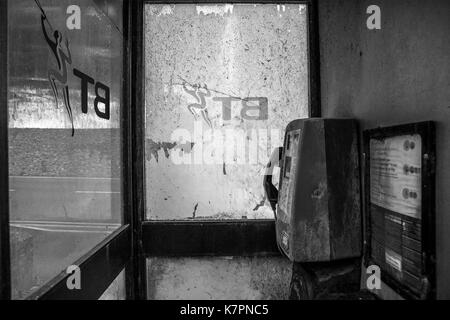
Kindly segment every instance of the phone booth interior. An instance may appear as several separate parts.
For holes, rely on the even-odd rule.
[[[280,251],[294,263],[291,287],[291,298],[296,299],[326,298],[335,295],[342,299],[352,293],[361,298],[373,299],[374,295],[364,293],[370,292],[383,299],[383,292],[365,271],[381,270],[381,279],[374,279],[381,283],[386,284],[403,298],[426,299],[434,295],[434,215],[433,211],[434,147],[434,127],[432,122],[369,130],[364,133],[364,151],[361,156],[358,151],[358,126],[354,119],[304,119],[291,122],[287,127],[283,149],[279,154],[280,168],[279,193],[271,184],[271,178],[266,177],[265,186],[267,195],[275,211],[277,241]],[[360,155],[363,159],[364,184],[360,182]],[[360,203],[363,197],[365,206]],[[359,188],[364,185],[364,192]],[[371,287],[370,281],[376,284]]]

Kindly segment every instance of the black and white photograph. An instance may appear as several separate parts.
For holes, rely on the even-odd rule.
[[[450,300],[450,0],[352,0],[260,1],[40,0],[0,0],[0,300],[119,300],[146,301],[151,307],[165,302],[166,319],[266,318],[277,315],[280,309],[298,310],[309,301],[356,301]]]

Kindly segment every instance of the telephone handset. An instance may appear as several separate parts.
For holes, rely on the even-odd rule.
[[[282,153],[283,149],[282,147],[278,147],[273,150],[270,159],[266,167],[263,184],[267,199],[269,202],[274,213],[275,220],[277,219],[276,210],[276,206],[278,202],[278,197],[279,191],[275,186],[272,181],[273,171],[275,167],[280,167],[279,164],[282,158]]]

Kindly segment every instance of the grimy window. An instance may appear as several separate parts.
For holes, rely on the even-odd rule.
[[[144,12],[146,141],[146,217],[151,220],[208,219],[271,219],[273,214],[262,187],[263,174],[272,150],[282,145],[285,127],[290,120],[308,117],[308,26],[307,4],[153,4],[147,3]]]
[[[107,11],[92,0],[8,0],[8,51],[9,167],[10,181],[11,263],[12,295],[14,299],[26,298],[77,260],[121,226],[122,222],[121,202],[120,145],[120,123],[123,37],[120,23],[122,18],[122,5],[120,1],[108,2]]]

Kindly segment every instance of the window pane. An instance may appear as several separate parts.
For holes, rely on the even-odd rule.
[[[101,6],[90,0],[15,0],[9,2],[9,28],[8,32],[9,50],[9,155],[13,298],[24,298],[85,254],[121,224],[120,167],[120,131],[119,124],[122,72],[122,35],[119,26],[114,21],[120,20],[122,8],[118,1],[103,1]]]
[[[125,268],[116,278],[102,295],[99,299],[100,300],[125,300],[126,298],[125,277]]]
[[[272,218],[273,214],[262,189],[262,177],[272,149],[281,146],[287,123],[294,119],[308,117],[308,63],[306,6],[297,4],[282,5],[268,4],[222,4],[212,5],[178,4],[174,5],[146,4],[145,9],[145,64],[146,152],[147,218],[152,219],[183,219]]]
[[[147,259],[148,295],[148,300],[287,300],[289,295],[289,289],[292,272],[292,262],[283,257],[256,257],[252,258],[246,257],[203,257],[199,258],[155,258]]]

